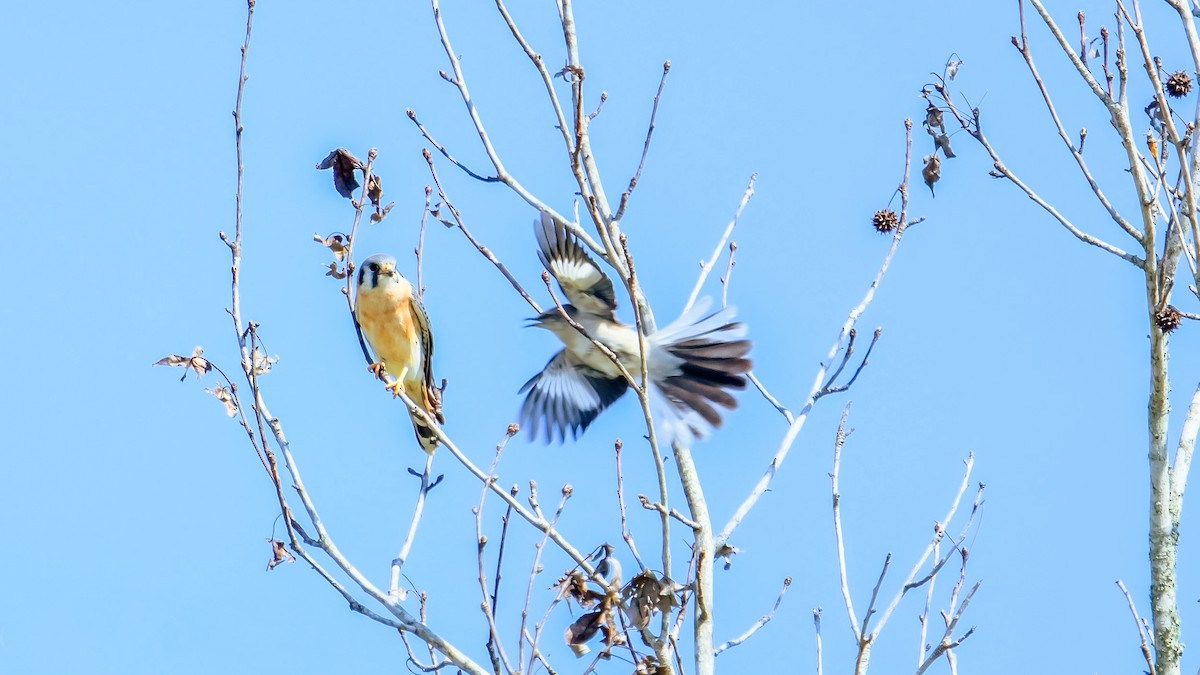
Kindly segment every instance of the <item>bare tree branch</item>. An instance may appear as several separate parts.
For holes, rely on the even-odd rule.
[[[648,153],[652,136],[655,128],[655,121],[659,102],[666,78],[671,66],[670,60],[664,62],[662,74],[653,102],[650,119],[641,157],[636,171],[627,188],[621,196],[619,207],[612,220],[620,221],[623,217],[630,198],[640,179]]]
[[[743,643],[751,637],[760,629],[772,620],[785,594],[791,583],[791,578],[787,577],[784,581],[777,598],[771,610],[758,619],[747,631],[737,637],[727,641],[716,647],[714,651],[715,655],[719,655],[727,649],[734,647]]]
[[[763,475],[714,540],[718,549],[727,544],[730,536],[769,487],[774,476],[786,458],[795,440],[807,419],[830,366],[861,314],[865,312],[874,298],[875,293],[888,269],[905,231],[908,218],[908,182],[911,152],[911,120],[905,119],[905,158],[903,175],[899,190],[903,202],[899,220],[900,226],[896,228],[891,244],[875,276],[861,301],[848,315],[826,357],[815,375],[808,399],[798,414],[793,417],[779,447]]]
[[[1119,578],[1115,583],[1124,595],[1138,631],[1141,651],[1148,667],[1148,674],[1155,675],[1155,667],[1154,658],[1152,654],[1148,643],[1147,632],[1144,628],[1144,623],[1137,611],[1136,606],[1129,592],[1123,583]]]
[[[725,248],[740,217],[746,205],[754,193],[754,186],[757,176],[752,174],[734,215],[719,240],[710,259],[706,262],[701,262],[701,270],[698,278],[681,313],[685,313],[694,305],[705,282],[718,261],[721,253]]]

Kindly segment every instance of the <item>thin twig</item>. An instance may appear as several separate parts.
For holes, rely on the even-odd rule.
[[[619,439],[614,442],[615,454],[617,499],[619,507],[622,536],[641,571],[645,571],[647,567],[643,562],[637,550],[632,533],[628,526],[626,505],[623,490],[624,485],[621,458],[623,443]]]
[[[425,289],[423,277],[423,250],[426,228],[427,218],[430,212],[432,187],[426,184],[424,191],[425,200],[419,226],[418,242],[414,252],[416,260],[416,269],[417,291],[418,297],[423,296]]]
[[[708,261],[701,263],[701,271],[681,314],[685,313],[694,305],[705,282],[718,261],[721,253],[725,248],[740,217],[748,202],[754,193],[754,186],[757,175],[752,174],[733,217],[724,231]]]
[[[976,582],[964,599],[962,604],[950,619],[948,620],[944,638],[931,652],[924,662],[917,668],[916,675],[920,675],[926,671],[930,665],[944,654],[949,654],[951,650],[959,646],[974,633],[975,628],[971,627],[963,635],[956,639],[951,639],[952,632],[971,601],[981,582]]]
[[[867,629],[872,615],[876,612],[875,608],[881,587],[890,565],[892,556],[890,552],[885,557],[877,582],[873,588],[871,596],[866,612],[863,617],[861,629],[859,635],[868,635],[868,638],[874,637],[869,635]]]
[[[401,570],[410,553],[423,512],[427,494],[440,479],[434,482],[430,480],[434,454],[426,454],[426,460],[424,469],[420,476],[420,482],[416,502],[413,511],[408,532],[395,559],[391,563],[390,575],[389,596],[398,600],[405,600],[406,594],[399,586]]]
[[[784,580],[777,598],[773,606],[769,612],[761,617],[746,631],[737,637],[727,641],[718,646],[714,650],[714,655],[719,655],[726,650],[732,647],[742,644],[761,628],[771,621],[779,607],[784,595],[791,583],[791,578],[787,576]]]
[[[1153,655],[1148,644],[1147,633],[1143,627],[1144,623],[1137,610],[1133,598],[1121,580],[1117,579],[1116,584],[1125,597],[1139,635],[1140,645],[1141,650],[1148,667],[1148,673],[1152,675],[1156,672]]]
[[[790,410],[775,398],[764,386],[753,372],[749,372],[746,376],[761,394],[784,418],[786,422],[790,425],[794,422],[794,418]]]
[[[820,606],[813,610],[813,616],[815,632],[815,641],[816,645],[815,650],[816,654],[816,675],[823,675],[822,639],[821,634],[821,618],[823,610]]]
[[[498,260],[492,252],[475,238],[467,228],[459,213],[443,189],[439,179],[430,153],[426,150],[422,153],[428,165],[441,202],[450,212],[457,227],[477,250],[494,265],[533,309],[536,313],[541,314],[542,310],[537,303],[523,288],[502,262]]]
[[[839,484],[841,453],[846,436],[845,426],[851,405],[848,401],[843,410],[836,435],[834,448],[833,467],[830,474],[832,495],[832,508],[836,550],[838,563],[840,586],[850,625],[856,642],[861,642],[862,634],[858,627],[859,623],[854,608],[847,575],[843,530],[841,522],[840,502],[841,498]]]
[[[918,652],[917,665],[920,666],[924,659],[926,654],[926,650],[928,626],[928,619],[933,600],[935,585],[935,579],[931,578],[927,588],[924,607],[918,618],[920,626],[918,646]],[[941,557],[940,550],[941,542],[940,540],[935,543],[934,554],[935,559]]]
[[[735,256],[737,248],[737,241],[731,241],[729,245],[729,255],[725,274],[720,279],[722,287],[722,307],[728,307],[728,293],[731,282],[731,278],[735,262]]]
[[[1041,95],[1058,133],[1068,151],[1076,161],[1080,171],[1096,198],[1109,214],[1111,219],[1133,238],[1140,242],[1144,235],[1120,214],[1109,200],[1095,179],[1082,155],[1082,149],[1074,146],[1061,121],[1049,92],[1036,66],[1025,33],[1024,27],[1022,23],[1020,42],[1014,41],[1014,45],[1021,54]]]
[[[655,126],[655,121],[660,99],[671,64],[669,60],[664,62],[660,82],[654,97],[650,119],[641,157],[636,171],[627,188],[621,196],[619,206],[613,220],[618,221],[622,220],[629,200],[640,179],[645,163]],[[595,114],[591,115],[593,119]]]
[[[828,369],[843,343],[861,315],[870,306],[876,291],[888,269],[906,229],[908,218],[908,182],[911,163],[911,137],[912,123],[910,119],[905,119],[905,158],[902,180],[898,189],[901,195],[901,204],[900,226],[896,228],[891,244],[875,276],[859,304],[850,311],[826,357],[816,372],[808,398],[798,414],[794,416],[777,450],[764,474],[715,538],[715,545],[717,549],[727,544],[730,536],[768,489],[772,480],[787,457],[813,406]]]
[[[550,213],[556,222],[564,224],[592,250],[606,259],[615,251],[600,247],[595,240],[576,224],[569,222],[527,190],[515,177],[508,173],[492,143],[468,89],[458,56],[452,45],[442,19],[438,0],[431,0],[435,21],[441,42],[451,65],[453,76],[445,75],[446,79],[457,88],[485,151],[492,163],[496,172],[494,180],[503,183],[529,204],[539,211]],[[473,177],[483,180],[488,180],[473,172],[467,172]],[[414,113],[410,118],[416,123],[416,117]],[[466,169],[460,163],[454,163],[461,168]]]
[[[943,537],[945,526],[950,522],[957,510],[969,482],[974,460],[974,454],[970,453],[964,463],[965,467],[963,479],[952,503],[945,516],[935,529],[935,534],[921,557],[913,567],[901,588],[895,595],[888,606],[881,615],[876,626],[872,631],[872,635],[878,635],[907,591],[918,586],[912,582],[922,566],[932,553],[936,543]]]
[[[423,124],[418,119],[415,112],[411,109],[407,109],[406,114],[411,121],[416,125],[423,137],[449,161],[471,177],[482,182],[500,182],[499,178],[495,176],[484,176],[474,171],[458,160],[439,142],[435,139]]]
[[[502,662],[506,672],[511,674],[513,670],[499,638],[495,620],[495,606],[499,585],[500,566],[503,556],[503,548],[509,516],[512,510],[511,505],[507,507],[501,538],[500,550],[497,556],[497,566],[492,595],[489,598],[485,573],[483,552],[488,540],[483,533],[482,516],[489,485],[494,484],[496,480],[496,470],[502,453],[509,440],[518,432],[519,426],[510,423],[502,440],[497,443],[493,460],[488,470],[488,478],[482,488],[478,505],[473,509],[476,525],[478,573],[478,578],[483,599],[481,607],[487,621],[489,630],[487,648],[494,670],[498,672]]]
[[[535,580],[542,569],[541,558],[549,533],[549,529],[535,546],[535,555],[532,563],[522,610],[518,644],[518,663],[524,663],[524,643],[527,636],[526,626],[528,617],[528,609],[531,602]],[[535,636],[529,640],[531,649],[531,658],[529,670],[532,671],[532,659],[538,655],[537,639],[540,635],[544,617],[542,622],[535,627]],[[565,489],[558,509],[551,523],[551,528],[555,525],[562,511],[569,494]],[[561,588],[546,613],[547,619],[550,612],[563,596]],[[531,481],[530,499],[534,501],[536,493],[534,485]],[[518,489],[514,486],[509,493],[515,498]]]
[[[854,383],[869,362],[869,358],[882,333],[882,327],[877,327],[868,346],[867,350],[859,364],[850,378],[845,384],[835,385],[833,383],[841,372],[852,351],[853,343],[853,329],[851,333],[851,340],[847,346],[842,363],[835,374],[830,377],[827,383],[814,397],[814,401],[826,395],[847,391]]]

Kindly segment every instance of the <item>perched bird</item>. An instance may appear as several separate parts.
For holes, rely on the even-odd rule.
[[[444,423],[438,394],[434,386],[432,373],[433,339],[426,313],[411,284],[397,271],[395,257],[377,254],[366,258],[359,267],[354,310],[355,318],[377,361],[369,368],[382,379],[384,370],[396,380],[387,386],[396,396],[401,387],[409,398],[440,423]],[[411,415],[418,442],[426,452],[432,453],[439,443],[433,430],[415,415]]]
[[[520,391],[527,394],[520,417],[535,438],[541,431],[547,441],[578,437],[605,408],[622,396],[629,385],[621,371],[593,341],[601,343],[614,353],[628,372],[637,378],[640,371],[640,350],[637,329],[615,319],[616,300],[612,282],[573,235],[544,212],[534,224],[541,262],[556,281],[569,302],[562,307],[570,322],[556,306],[533,319],[531,325],[552,331],[565,345]],[[649,399],[661,442],[669,444],[676,440],[685,443],[703,437],[723,420],[714,405],[734,410],[736,401],[727,389],[744,389],[751,362],[745,357],[751,346],[744,324],[732,322],[736,312],[732,306],[710,313],[711,300],[703,297],[673,323],[646,336]],[[585,336],[570,321],[583,328]]]

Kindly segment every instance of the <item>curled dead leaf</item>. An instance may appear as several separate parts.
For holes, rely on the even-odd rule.
[[[330,276],[336,279],[345,279],[349,274],[335,262],[330,262],[328,268],[324,276]]]
[[[279,360],[278,356],[269,357],[256,346],[252,355],[252,364],[253,372],[256,376],[265,374],[269,372],[274,364]]]
[[[925,182],[931,191],[931,195],[935,196],[934,189],[934,185],[940,178],[940,157],[936,151],[924,158],[925,165],[922,170],[922,176]]]
[[[336,232],[326,237],[322,237],[318,234],[313,235],[314,241],[320,243],[329,249],[336,261],[341,262],[344,260],[347,252],[348,237],[340,232]]]
[[[564,635],[565,641],[577,657],[587,654],[590,650],[586,643],[592,639],[605,623],[605,613],[601,611],[594,611],[583,615],[567,628]]]
[[[375,213],[371,214],[370,218],[372,222],[380,222],[390,211],[394,207],[394,202],[390,202],[380,210],[377,205]]]
[[[212,389],[205,389],[206,392],[211,394],[224,404],[228,416],[233,417],[237,412],[237,405],[233,398],[232,394],[224,385],[220,385]]]
[[[367,195],[373,205],[378,209],[382,198],[382,190],[381,179],[379,175],[373,173],[369,178],[367,189]]]
[[[587,584],[587,578],[580,570],[574,570],[558,580],[553,588],[557,588],[564,597],[575,601],[581,608],[589,608],[605,598],[605,594],[589,588]]]
[[[949,136],[945,134],[939,134],[935,136],[935,141],[936,147],[942,151],[946,158],[953,158],[956,156],[952,150],[950,144]]]
[[[283,563],[295,563],[295,558],[286,548],[284,542],[269,537],[268,539],[272,546],[272,559],[270,560],[266,569],[269,571]]]
[[[335,188],[340,195],[346,198],[351,198],[354,190],[361,186],[353,172],[364,168],[363,163],[344,148],[338,148],[332,152],[315,167],[320,170],[333,169],[333,178]]]
[[[196,374],[198,379],[213,368],[212,364],[206,359],[202,357],[203,349],[199,346],[195,347],[191,356],[184,356],[173,354],[163,358],[153,364],[155,366],[164,365],[172,367],[183,367],[192,369]],[[186,378],[186,371],[183,377],[181,377],[181,381]]]
[[[963,60],[955,54],[947,61],[945,69],[947,79],[954,80],[958,71],[963,64]]]
[[[657,612],[668,612],[678,604],[673,583],[669,578],[660,579],[650,570],[646,570],[633,578],[620,592],[625,602],[625,611],[631,622],[638,628],[646,628],[653,614]]]

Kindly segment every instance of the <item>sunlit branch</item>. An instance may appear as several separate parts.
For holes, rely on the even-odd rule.
[[[725,248],[740,217],[748,202],[754,193],[754,184],[758,175],[752,174],[733,217],[727,226],[714,249],[713,253],[707,262],[702,262],[699,276],[681,313],[685,313],[694,305],[705,282],[715,266],[722,252]]]
[[[808,398],[798,414],[792,417],[785,435],[765,472],[714,540],[718,549],[728,543],[728,539],[769,487],[772,480],[787,457],[815,402],[829,368],[850,332],[874,299],[874,295],[889,267],[905,231],[908,219],[908,183],[911,160],[911,120],[905,119],[905,158],[902,179],[898,189],[901,196],[900,226],[894,232],[891,244],[875,276],[859,304],[850,311],[826,357],[815,374]]]
[[[621,196],[619,206],[612,220],[619,221],[623,218],[630,198],[640,179],[648,153],[653,133],[655,129],[655,122],[660,99],[665,83],[666,78],[671,66],[669,59],[663,65],[662,75],[654,97],[649,124],[638,166],[634,175],[631,179],[627,188]],[[595,117],[594,113],[591,117]]]

